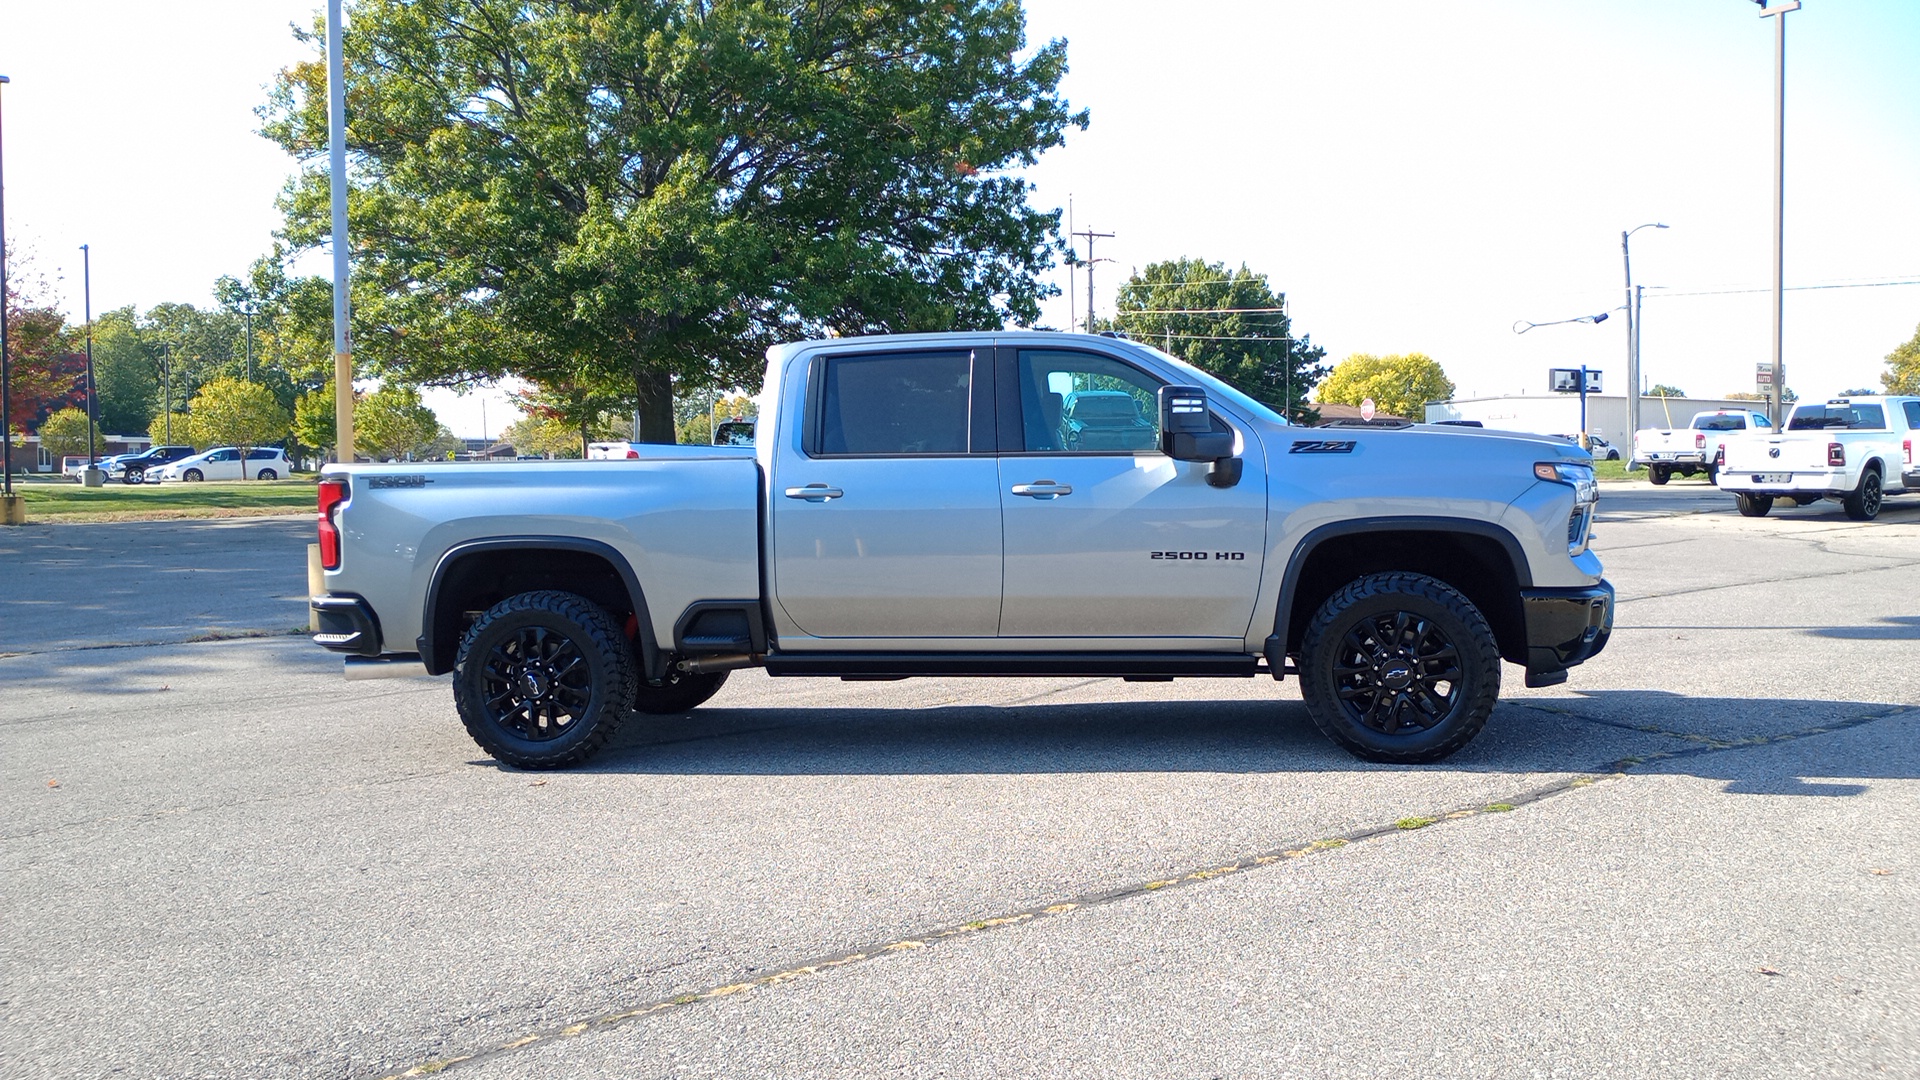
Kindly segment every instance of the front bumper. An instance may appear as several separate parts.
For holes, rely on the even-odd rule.
[[[1527,641],[1526,686],[1533,687],[1556,685],[1566,680],[1567,670],[1602,652],[1612,631],[1615,590],[1605,579],[1596,585],[1578,588],[1524,589],[1521,594]]]
[[[313,642],[332,651],[368,657],[381,655],[381,639],[377,617],[363,598],[349,594],[324,594],[310,598],[310,606],[316,616],[319,629],[312,637]]]

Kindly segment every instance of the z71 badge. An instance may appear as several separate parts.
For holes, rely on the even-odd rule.
[[[1351,453],[1355,448],[1356,442],[1348,440],[1295,440],[1288,453],[1300,454]]]

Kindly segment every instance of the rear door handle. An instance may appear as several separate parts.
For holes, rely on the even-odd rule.
[[[1048,500],[1072,493],[1072,486],[1065,484],[1059,484],[1049,480],[1039,480],[1031,483],[1014,485],[1011,489],[1011,494],[1039,499]]]
[[[815,483],[799,487],[787,487],[783,493],[789,498],[822,503],[844,496],[842,489],[824,484]]]

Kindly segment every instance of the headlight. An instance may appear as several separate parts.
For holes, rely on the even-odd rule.
[[[1592,503],[1597,501],[1597,487],[1594,468],[1589,464],[1559,461],[1555,462],[1542,462],[1534,464],[1534,474],[1538,480],[1565,484],[1575,488],[1577,503]]]

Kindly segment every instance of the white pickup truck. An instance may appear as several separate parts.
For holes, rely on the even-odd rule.
[[[1743,410],[1710,410],[1696,413],[1687,428],[1643,429],[1634,433],[1632,463],[1648,468],[1650,483],[1665,485],[1675,471],[1688,478],[1698,472],[1704,473],[1709,484],[1715,482],[1717,470],[1716,458],[1720,443],[1730,436],[1761,430],[1772,431],[1771,421],[1765,414]]]
[[[1784,432],[1726,440],[1717,485],[1735,495],[1743,516],[1765,516],[1778,498],[1803,506],[1827,498],[1839,499],[1848,518],[1868,521],[1878,516],[1885,493],[1920,491],[1920,465],[1916,465],[1916,442],[1920,442],[1920,397],[1859,396],[1795,405]]]
[[[528,768],[568,766],[592,754],[630,713],[680,713],[709,699],[732,669],[857,679],[951,676],[1280,677],[1297,670],[1310,717],[1337,744],[1372,761],[1431,762],[1458,750],[1483,727],[1498,697],[1502,659],[1523,666],[1528,686],[1552,685],[1606,645],[1614,595],[1587,540],[1597,493],[1590,456],[1561,440],[1454,428],[1302,430],[1215,378],[1142,343],[1096,336],[1012,331],[803,341],[770,349],[754,447],[646,446],[619,460],[476,465],[328,466],[318,488],[324,589],[312,599],[323,647],[347,654],[348,675],[450,673],[459,716],[478,745],[501,761]]]

